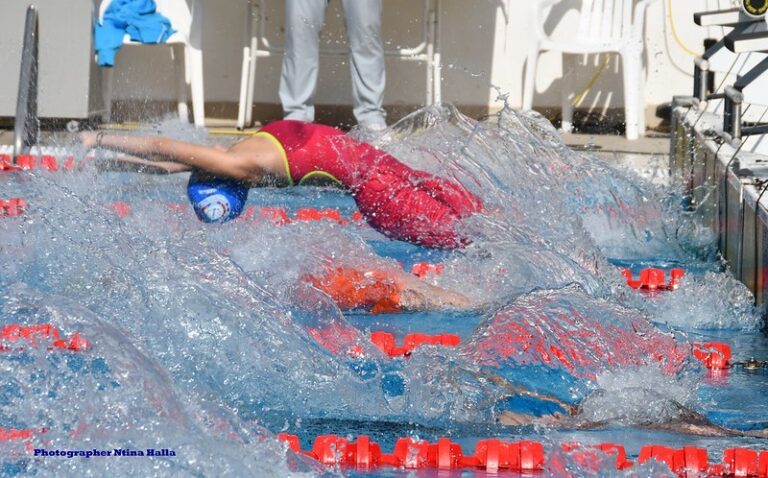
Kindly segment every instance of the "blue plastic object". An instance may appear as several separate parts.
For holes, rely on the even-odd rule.
[[[96,22],[94,29],[94,47],[98,54],[98,65],[103,66],[113,67],[116,53],[123,43],[126,32],[133,41],[149,44],[164,43],[175,32],[168,19],[156,11],[156,5],[154,0],[113,0],[104,13],[103,22]]]

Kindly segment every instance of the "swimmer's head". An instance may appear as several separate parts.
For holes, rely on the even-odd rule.
[[[188,196],[196,214],[201,221],[208,223],[224,223],[239,216],[243,211],[247,198],[249,187],[235,180],[206,177],[193,172],[190,178],[187,190]]]

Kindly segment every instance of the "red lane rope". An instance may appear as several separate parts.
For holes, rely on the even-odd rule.
[[[54,326],[50,324],[44,324],[28,326],[16,324],[9,324],[3,326],[0,330],[0,351],[20,350],[5,343],[15,344],[22,342],[34,347],[40,342],[45,342],[49,343],[51,349],[63,350],[79,352],[88,349],[91,345],[89,341],[76,332],[72,334],[70,338],[61,337],[59,330]]]
[[[16,163],[14,164],[12,156],[8,154],[0,154],[0,172],[6,172],[41,169],[49,171],[57,171],[61,168],[70,171],[74,169],[75,160],[74,156],[69,155],[64,157],[59,157],[49,154],[38,155],[24,154],[16,156]]]
[[[17,197],[8,199],[4,199],[0,198],[0,218],[15,217],[23,214],[27,207],[26,201]]]
[[[33,453],[34,449],[32,442],[35,437],[39,435],[45,434],[48,430],[44,428],[36,429],[17,429],[0,427],[0,443],[19,442],[23,443],[25,448],[29,453]]]
[[[512,443],[496,440],[483,440],[478,442],[474,455],[464,455],[460,445],[447,438],[441,438],[434,444],[427,441],[421,441],[408,437],[398,439],[391,454],[382,453],[378,443],[371,442],[368,436],[360,436],[353,442],[335,435],[322,435],[315,438],[312,449],[303,452],[300,448],[298,436],[279,433],[278,439],[286,443],[291,450],[310,457],[326,465],[361,468],[365,469],[386,466],[412,469],[427,468],[434,468],[446,470],[465,468],[484,469],[488,471],[507,470],[521,472],[543,471],[544,459],[543,447],[539,442],[523,441]]]
[[[440,263],[436,264],[433,264],[425,262],[421,262],[413,264],[411,271],[412,274],[417,276],[421,279],[424,279],[432,275],[438,276],[441,275],[444,269],[444,265]]]
[[[364,218],[360,212],[356,211],[349,217],[344,217],[339,209],[299,208],[291,218],[285,208],[273,207],[260,207],[248,206],[236,220],[241,221],[252,221],[257,222],[268,221],[280,226],[289,224],[293,222],[311,222],[328,221],[335,222],[341,225],[352,224],[365,225]],[[116,212],[120,218],[124,218],[132,215],[132,208],[130,204],[121,201],[110,204],[109,208]],[[188,209],[185,204],[173,203],[168,203],[167,208],[175,212],[182,213]]]
[[[280,226],[296,222],[307,222],[330,221],[335,222],[341,225],[354,224],[361,226],[367,225],[360,211],[354,211],[350,217],[344,217],[339,209],[332,209],[301,208],[290,218],[285,208],[267,207],[256,208],[250,205],[237,220],[242,221],[252,221],[257,222],[268,221]],[[19,216],[27,209],[27,202],[21,198],[15,197],[7,199],[0,198],[0,218]],[[128,218],[133,212],[132,206],[128,202],[118,201],[107,205],[112,210],[121,218]],[[433,266],[422,262],[426,269],[417,275],[423,278],[427,272],[434,272],[438,275],[442,270],[442,265]],[[176,203],[167,203],[167,209],[181,214],[187,210],[187,205]],[[0,171],[10,166],[0,161]],[[22,168],[17,166],[9,165],[17,170]]]
[[[706,343],[693,343],[693,356],[697,359],[707,368],[711,370],[722,370],[730,368],[731,350],[730,345],[720,342],[710,342]]]
[[[383,467],[400,467],[408,469],[478,469],[490,472],[504,471],[529,473],[543,471],[546,463],[543,444],[533,441],[509,442],[497,439],[478,440],[473,454],[464,454],[460,445],[447,438],[440,438],[434,443],[409,437],[399,438],[396,442],[392,453],[382,453],[380,445],[362,434],[354,442],[335,435],[322,435],[315,437],[311,450],[301,450],[298,436],[282,433],[277,436],[292,451],[312,458],[325,465],[364,469]],[[768,478],[768,451],[757,451],[745,448],[732,448],[724,450],[722,464],[710,464],[707,449],[688,446],[676,449],[658,445],[646,445],[641,448],[637,463],[641,464],[653,459],[665,464],[679,476],[716,476]],[[577,442],[561,445],[562,451],[566,453],[582,468],[597,472],[603,461],[602,454],[614,457],[611,467],[623,471],[636,465],[627,459],[626,449],[621,445],[614,443],[603,443],[596,445],[582,445]],[[561,458],[554,454],[549,464],[553,470],[567,470]]]
[[[0,427],[0,442],[19,441],[27,441],[32,439],[33,435],[42,434],[46,433],[48,431],[45,429],[16,429],[6,428]]]

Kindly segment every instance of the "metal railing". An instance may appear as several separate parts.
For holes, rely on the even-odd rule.
[[[27,148],[38,142],[39,126],[37,113],[38,73],[38,11],[35,5],[30,5],[27,9],[21,58],[21,65],[15,119],[13,160]]]

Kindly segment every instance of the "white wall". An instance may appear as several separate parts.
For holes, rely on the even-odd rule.
[[[493,85],[508,93],[512,106],[519,106],[527,47],[529,10],[537,0],[442,0],[441,20],[444,69],[443,100],[462,105],[493,105],[498,94]],[[731,0],[659,0],[648,10],[646,40],[648,65],[645,96],[649,106],[667,102],[676,94],[691,93],[692,57],[677,44],[670,33],[670,23],[666,17],[666,2],[671,2],[673,20],[682,44],[693,50],[699,51],[706,32],[692,23],[693,11],[730,6]],[[244,23],[247,14],[244,0],[207,0],[204,27],[205,94],[208,101],[236,103],[238,99]],[[170,64],[164,61],[165,49],[144,49],[120,54],[115,97],[122,99],[171,100],[175,93]],[[408,46],[419,42],[423,14],[421,0],[385,0],[384,29],[387,46]],[[387,64],[388,85],[386,104],[423,104],[425,91],[424,66],[416,63],[390,59]],[[326,57],[322,60],[321,75],[317,98],[317,104],[350,104],[348,63],[345,58]],[[541,60],[537,80],[536,106],[558,106],[560,101],[559,85],[562,69],[559,54],[544,53]],[[599,108],[622,106],[620,66],[615,59],[582,103]],[[259,60],[256,102],[278,103],[277,88],[281,61],[278,57]],[[275,44],[282,44],[283,0],[265,0],[269,39]],[[343,23],[338,0],[331,0],[324,40],[330,47],[343,44]],[[575,79],[579,90],[591,79],[603,58],[580,59]],[[567,35],[573,30],[579,13],[572,9],[553,30],[555,35]]]

